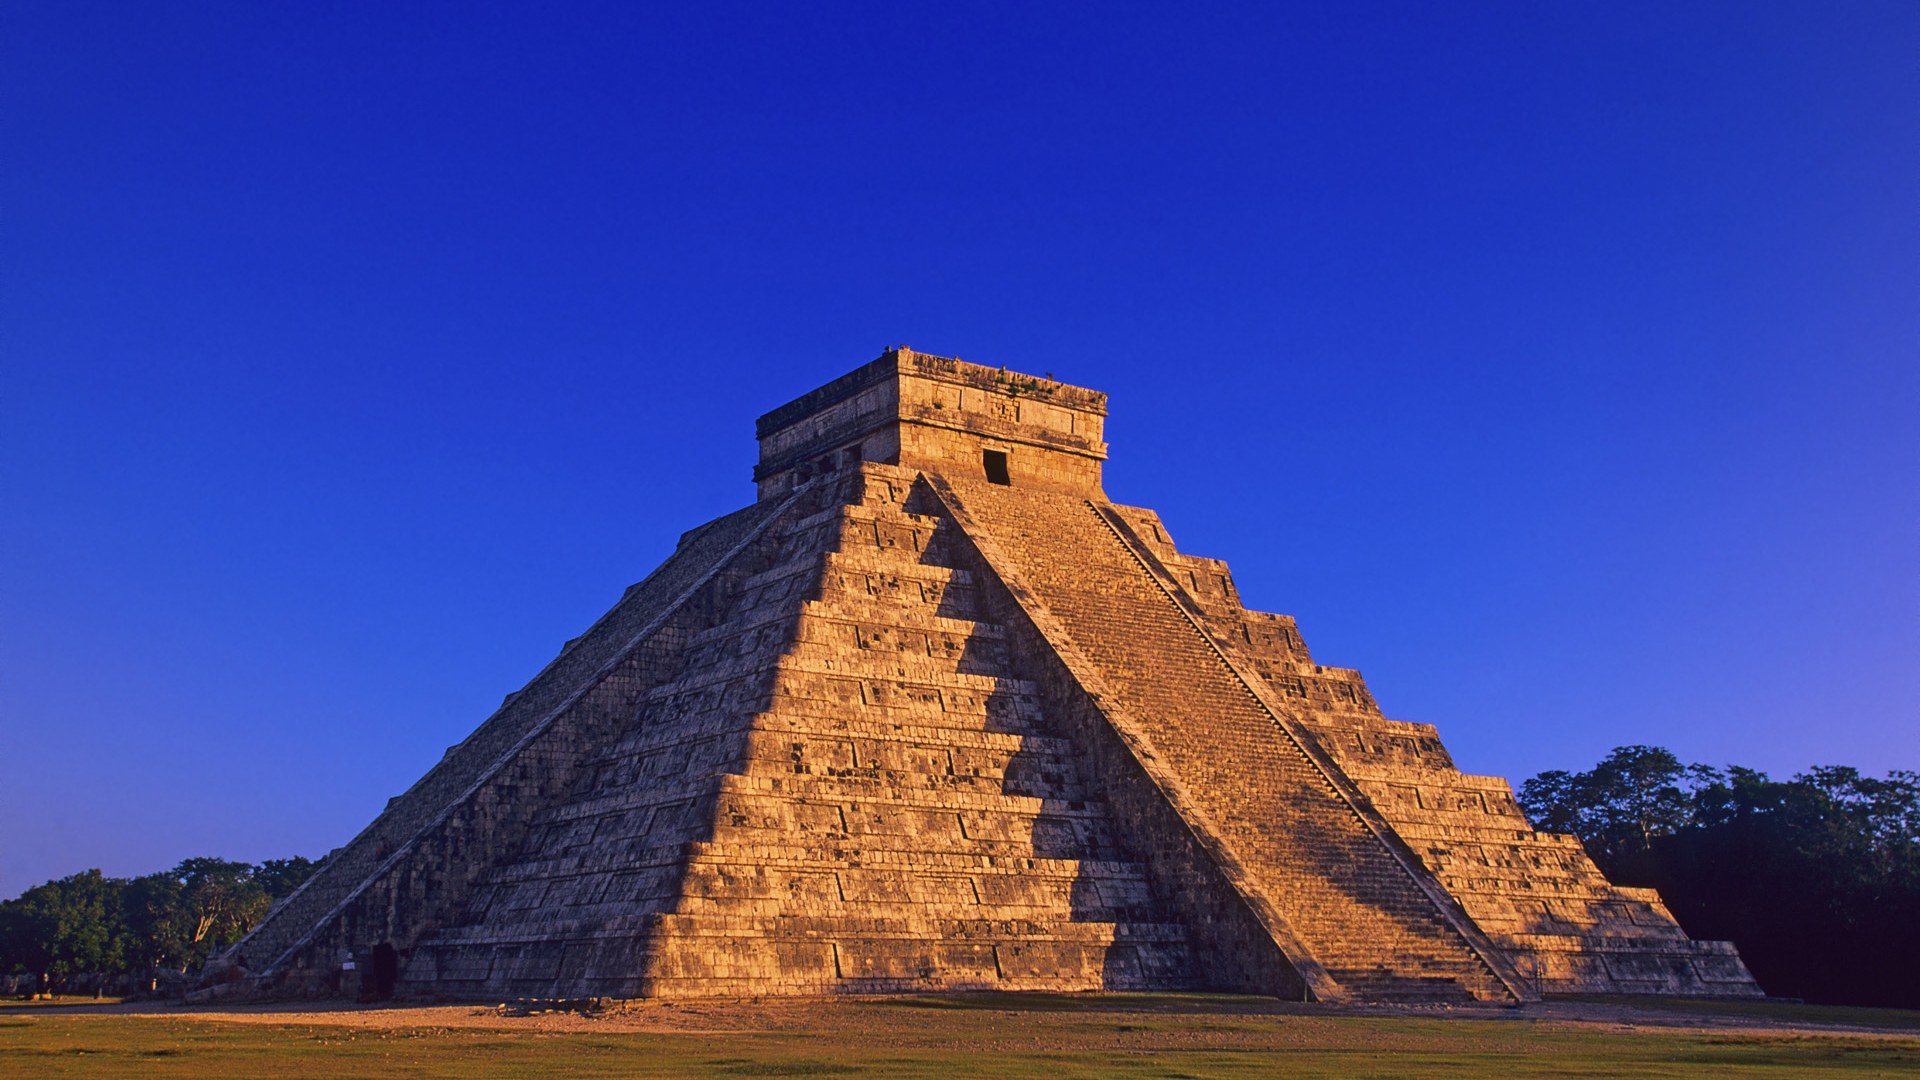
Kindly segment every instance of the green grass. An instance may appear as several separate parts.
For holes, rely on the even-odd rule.
[[[660,1076],[981,1078],[1015,1076],[1070,1080],[1116,1077],[1626,1077],[1920,1075],[1920,1035],[1681,1030],[1540,1020],[1525,1013],[1474,1016],[1330,1015],[1256,999],[1177,995],[1034,998],[981,995],[976,997],[828,1002],[764,1014],[757,1005],[689,1004],[674,1012],[639,1013],[700,1030],[621,1032],[622,1015],[566,1033],[543,1030],[533,1020],[481,1017],[478,1027],[226,1022],[188,1013],[152,1017],[16,1010],[0,1015],[0,1076],[279,1077],[647,1077]]]
[[[1782,1001],[1711,1000],[1707,1001],[1615,996],[1568,996],[1556,996],[1554,1000],[1611,1004],[1666,1013],[1682,1013],[1712,1017],[1737,1017],[1776,1023],[1838,1025],[1920,1032],[1920,1010],[1806,1004]]]

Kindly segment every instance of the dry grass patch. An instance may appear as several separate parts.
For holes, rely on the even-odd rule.
[[[1541,1009],[1440,1013],[1409,1011],[1338,1012],[1253,998],[1206,995],[971,995],[933,998],[636,1004],[593,1014],[558,1012],[521,1015],[473,1005],[380,1009],[186,1009],[10,1010],[0,1017],[0,1076],[533,1077],[765,1076],[983,1078],[1031,1075],[1056,1080],[1116,1077],[1694,1077],[1705,1074],[1787,1077],[1920,1074],[1920,1031],[1842,1031],[1665,1008],[1625,1010],[1612,1003],[1554,1003]]]

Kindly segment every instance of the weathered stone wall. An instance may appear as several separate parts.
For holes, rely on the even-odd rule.
[[[1105,394],[901,348],[759,419],[760,461],[754,473],[762,499],[783,496],[799,484],[834,473],[856,461],[884,463],[956,476],[986,479],[983,451],[1004,452],[1013,483],[1053,490],[1098,493],[1104,446]]]

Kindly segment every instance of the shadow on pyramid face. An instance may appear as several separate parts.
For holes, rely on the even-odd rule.
[[[976,631],[964,640],[960,653],[956,660],[956,674],[1000,677],[1008,671],[1009,660],[1005,637],[988,637]]]

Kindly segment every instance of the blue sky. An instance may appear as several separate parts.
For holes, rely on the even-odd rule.
[[[1108,390],[1111,496],[1160,510],[1185,551],[1229,559],[1250,605],[1295,614],[1322,662],[1361,667],[1389,715],[1437,724],[1464,770],[1522,778],[1638,741],[1787,774],[1817,763],[1920,769],[1920,213],[1920,8],[1910,3],[1049,5],[107,4],[61,1],[0,9],[0,743],[9,812],[0,823],[0,895],[86,867],[139,874],[190,856],[317,856],[348,838],[668,552],[679,532],[751,500],[752,418],[898,342]]]

